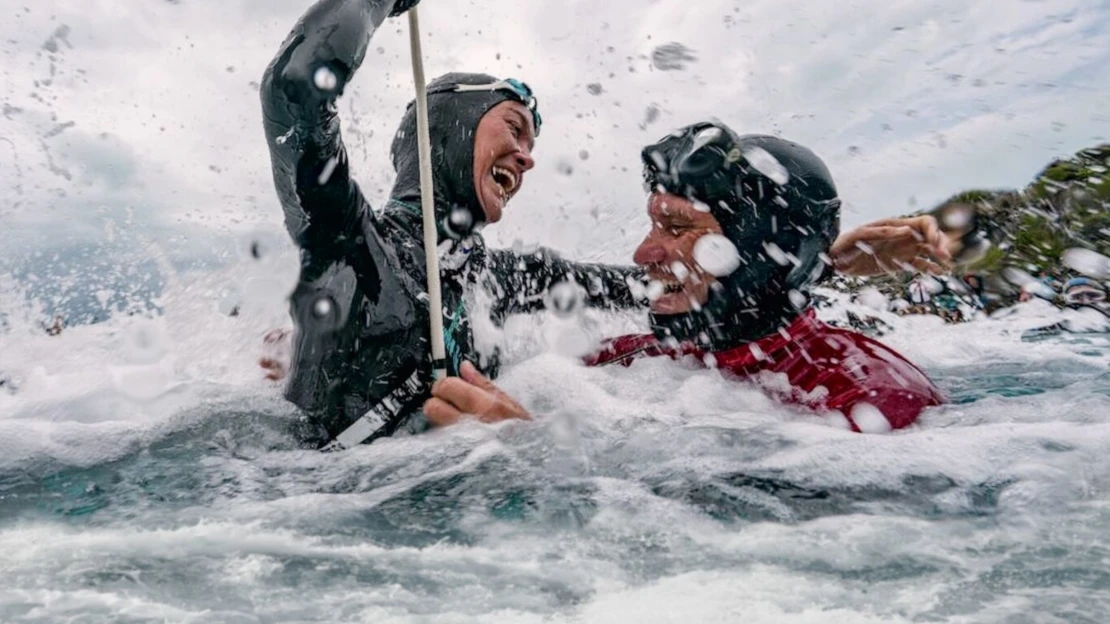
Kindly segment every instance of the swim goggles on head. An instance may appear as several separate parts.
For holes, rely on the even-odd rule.
[[[456,85],[453,90],[457,92],[492,91],[500,90],[509,92],[514,95],[514,99],[525,105],[532,114],[536,136],[539,136],[542,123],[542,118],[538,110],[538,101],[533,91],[525,82],[512,78],[508,78],[491,83],[474,85],[466,84]]]
[[[647,147],[642,152],[645,182],[650,192],[659,186],[672,193],[697,197],[705,201],[727,198],[736,193],[736,181],[743,173],[744,161],[734,135],[726,129],[707,123],[703,123],[678,131]]]

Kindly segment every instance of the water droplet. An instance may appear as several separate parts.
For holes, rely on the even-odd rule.
[[[123,335],[123,352],[129,364],[153,364],[163,359],[169,351],[169,339],[162,323],[152,320],[136,320]]]
[[[687,63],[697,61],[694,51],[681,43],[673,42],[657,46],[652,52],[652,63],[655,68],[662,71],[679,70],[685,69]]]
[[[672,273],[678,281],[683,281],[688,277],[690,272],[687,266],[681,262],[676,261],[671,263],[670,268]]]
[[[752,147],[743,151],[743,156],[753,168],[780,186],[786,185],[789,180],[789,171],[772,155],[764,149],[759,147]]]
[[[469,209],[461,206],[454,206],[445,221],[445,229],[450,236],[456,239],[460,239],[469,235],[473,229],[474,223],[474,219],[472,214]]]
[[[790,255],[784,252],[776,243],[764,241],[763,245],[766,253],[772,260],[781,266],[785,266],[791,263]]]
[[[330,297],[325,296],[319,298],[314,302],[312,311],[314,316],[319,319],[325,318],[331,314],[334,308],[334,304]]]
[[[333,92],[338,86],[338,76],[326,65],[322,65],[316,69],[313,77],[313,81],[315,86],[322,91],[329,92]]]
[[[713,275],[720,277],[730,274],[740,266],[740,259],[738,251],[733,243],[723,235],[715,234],[707,234],[698,239],[694,246],[693,255],[698,264],[708,272]]]
[[[962,205],[954,205],[942,215],[942,223],[945,230],[953,230],[962,231],[970,225],[972,221],[973,212],[969,207]]]
[[[575,314],[582,309],[583,291],[576,283],[565,281],[554,285],[549,291],[549,307],[559,318],[567,318]]]
[[[891,431],[892,427],[889,421],[880,409],[868,403],[859,403],[851,409],[851,418],[862,433],[885,433]]]

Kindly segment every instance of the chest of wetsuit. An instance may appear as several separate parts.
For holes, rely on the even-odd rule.
[[[913,423],[925,408],[945,403],[944,396],[925,373],[894,351],[877,341],[857,333],[832,327],[816,319],[812,310],[807,310],[780,332],[732,349],[711,353],[693,346],[667,347],[652,334],[623,336],[607,342],[600,351],[586,359],[587,365],[628,364],[639,358],[665,356],[675,359],[688,358],[703,366],[710,364],[739,378],[752,382],[778,400],[829,413],[854,431],[877,432],[905,427]]]

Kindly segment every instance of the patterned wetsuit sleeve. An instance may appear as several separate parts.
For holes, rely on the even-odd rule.
[[[371,36],[394,6],[395,0],[320,0],[298,22],[265,72],[261,85],[264,124],[277,193],[284,210],[286,227],[296,242],[304,248],[313,242],[350,233],[367,204],[350,176],[347,154],[340,135],[340,124],[335,103],[361,63]]]
[[[490,250],[490,275],[497,302],[493,316],[494,320],[503,320],[508,314],[538,311],[546,307],[552,286],[564,282],[572,282],[581,287],[586,306],[610,310],[632,309],[646,306],[646,301],[636,295],[631,285],[642,278],[642,272],[634,267],[570,262],[548,249],[541,248],[529,253],[518,253],[507,250]]]

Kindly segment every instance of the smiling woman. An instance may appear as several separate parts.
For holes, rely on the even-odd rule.
[[[321,441],[334,437],[356,422],[370,422],[371,439],[390,433],[407,421],[430,391],[431,371],[428,349],[428,311],[423,290],[425,273],[415,107],[410,104],[394,137],[391,154],[397,177],[388,203],[381,210],[372,210],[353,180],[334,104],[359,68],[372,35],[390,11],[398,12],[392,0],[319,0],[298,23],[266,71],[260,91],[276,189],[284,209],[287,230],[303,251],[300,278],[290,300],[293,319],[292,358],[285,394],[319,426]],[[458,375],[464,361],[476,362],[487,376],[497,374],[498,352],[476,352],[466,300],[478,285],[498,297],[489,319],[499,324],[509,313],[542,309],[548,287],[569,277],[589,292],[587,304],[603,307],[638,306],[626,280],[635,269],[571,264],[544,250],[523,256],[506,251],[487,250],[477,229],[483,224],[496,223],[534,165],[531,153],[541,123],[535,97],[525,83],[482,74],[452,73],[434,79],[427,89],[438,241],[448,255],[443,280],[444,321],[449,374]]]

